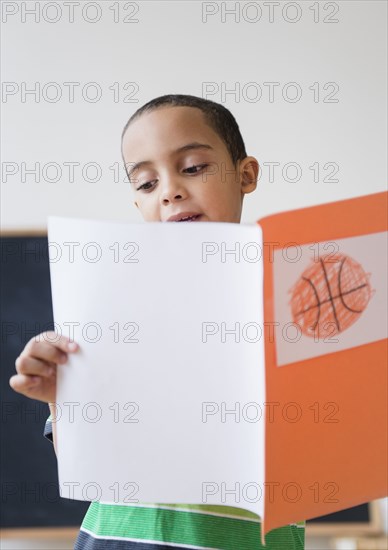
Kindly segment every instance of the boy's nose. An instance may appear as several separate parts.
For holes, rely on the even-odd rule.
[[[177,194],[175,195],[170,197],[169,195],[168,197],[166,196],[164,197],[162,202],[165,204],[172,203],[176,201],[180,200],[183,198],[181,194]]]
[[[183,185],[177,182],[169,181],[171,182],[166,183],[162,191],[161,199],[164,204],[181,200],[187,195],[186,191]]]

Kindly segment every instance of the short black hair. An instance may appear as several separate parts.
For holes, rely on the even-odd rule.
[[[121,138],[121,145],[123,140],[124,135],[130,124],[140,117],[143,113],[152,111],[162,106],[179,106],[194,107],[200,109],[204,114],[206,122],[218,135],[224,141],[235,167],[238,160],[243,160],[247,155],[244,142],[238,125],[232,113],[224,106],[213,101],[192,95],[174,94],[170,94],[157,97],[148,102],[141,107],[130,117],[123,130]]]

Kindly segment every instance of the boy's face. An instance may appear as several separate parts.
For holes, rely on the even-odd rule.
[[[240,223],[243,197],[255,189],[258,172],[258,163],[254,157],[247,157],[235,167],[224,142],[206,123],[202,111],[196,108],[163,106],[151,112],[142,115],[129,126],[123,138],[122,150],[135,199],[134,203],[139,209],[145,221],[177,221],[169,219],[173,216],[179,220],[184,215],[198,215],[193,221],[207,221]],[[144,161],[149,161],[132,171],[136,164]],[[206,147],[193,147],[194,143],[208,146]],[[188,147],[179,151],[184,145]]]

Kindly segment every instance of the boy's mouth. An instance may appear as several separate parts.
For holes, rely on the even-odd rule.
[[[167,221],[170,222],[189,222],[198,221],[201,216],[201,214],[199,214],[191,212],[184,212],[170,217]]]

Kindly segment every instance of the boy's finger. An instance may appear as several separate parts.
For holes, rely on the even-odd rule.
[[[78,350],[78,344],[65,336],[59,334],[54,331],[46,331],[35,336],[27,343],[26,348],[32,346],[36,343],[48,343],[48,344],[58,348],[66,353]]]
[[[56,364],[64,364],[67,360],[67,354],[62,352],[59,348],[45,342],[34,342],[29,348],[25,348],[22,352],[19,357],[25,361],[26,359],[30,358],[34,358],[41,361],[48,362]]]
[[[22,374],[16,374],[9,379],[9,383],[12,389],[17,392],[27,396],[28,397],[34,398],[34,393],[39,387],[42,382],[41,377],[24,375]]]
[[[30,340],[20,355],[25,357],[25,355],[34,357],[38,359],[42,359],[56,363],[65,362],[65,358],[69,352],[78,350],[78,346],[75,342],[71,343],[67,338],[63,337],[54,342],[43,338],[34,337],[34,338]],[[75,344],[75,349],[70,348],[70,344]]]
[[[55,403],[56,387],[55,378],[47,378],[36,376],[31,376],[18,374],[10,377],[9,383],[12,389],[21,394],[31,399],[42,401],[46,403]]]
[[[56,369],[56,366],[54,362],[48,362],[37,359],[33,357],[27,356],[20,356],[15,360],[15,365],[17,373],[24,375],[50,376],[54,374]]]

